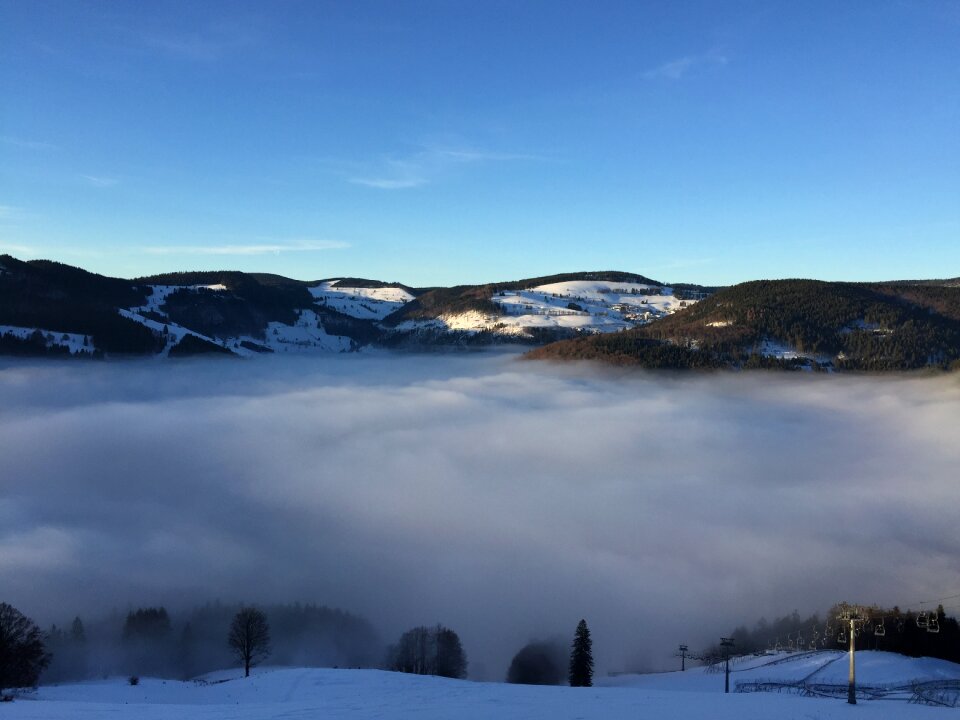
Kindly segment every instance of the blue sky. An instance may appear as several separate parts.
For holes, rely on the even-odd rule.
[[[134,276],[178,269],[255,269],[306,279],[351,275],[429,285],[492,281],[583,269],[624,269],[663,280],[724,284],[759,278],[877,279],[960,276],[960,2],[640,2],[429,1],[407,2],[107,2],[0,0],[0,250],[22,258],[49,257],[111,275]]]

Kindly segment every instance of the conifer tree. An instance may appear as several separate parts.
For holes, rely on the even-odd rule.
[[[73,641],[77,643],[82,643],[86,641],[84,625],[78,615],[74,619],[71,625],[71,636]]]
[[[590,632],[584,619],[581,619],[576,629],[570,658],[569,673],[569,683],[571,687],[592,687],[593,664],[592,649],[592,643]]]

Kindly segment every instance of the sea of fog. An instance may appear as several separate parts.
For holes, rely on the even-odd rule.
[[[592,628],[598,671],[665,667],[678,642],[703,647],[739,624],[792,612],[822,611],[838,600],[906,605],[960,588],[960,377],[849,377],[770,374],[652,374],[525,362],[508,352],[449,355],[365,355],[225,361],[57,363],[5,361],[0,367],[0,598],[45,624],[145,605],[185,608],[214,599],[255,603],[311,601],[344,608],[367,616],[389,642],[411,625],[444,623],[461,634],[473,677],[501,679],[514,651],[533,638],[570,637],[581,616]]]

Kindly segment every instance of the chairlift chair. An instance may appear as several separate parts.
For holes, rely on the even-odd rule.
[[[882,637],[886,635],[885,629],[884,618],[879,623],[875,625],[874,630],[874,635],[877,637]]]
[[[939,620],[935,617],[931,617],[928,621],[926,629],[928,633],[939,633],[940,630],[939,625]]]
[[[925,611],[921,611],[916,617],[916,623],[919,628],[925,629],[928,627],[929,623],[928,615]]]

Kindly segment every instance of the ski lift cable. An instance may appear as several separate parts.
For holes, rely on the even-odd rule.
[[[900,607],[906,607],[908,608],[913,605],[935,605],[941,603],[946,600],[951,600],[960,598],[960,591],[937,599],[930,600],[916,601],[912,603],[904,603],[896,604]]]

